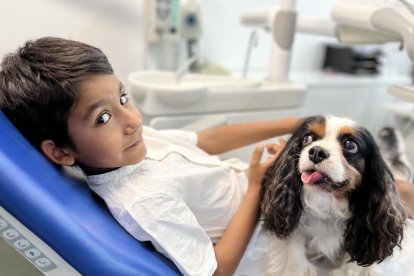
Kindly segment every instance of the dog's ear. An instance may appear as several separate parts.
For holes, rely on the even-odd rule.
[[[400,245],[403,235],[403,230],[404,222],[407,216],[405,208],[401,203],[398,195],[393,177],[389,169],[386,165],[372,136],[367,130],[361,128],[361,134],[364,140],[367,144],[367,150],[365,160],[365,168],[360,186],[350,194],[350,209],[353,215],[349,220],[344,235],[345,250],[349,253],[351,260],[356,262],[360,265],[365,266],[371,265],[375,262],[380,262],[392,254],[395,246]]]
[[[291,137],[275,162],[266,172],[263,182],[261,210],[265,228],[275,234],[279,238],[283,239],[288,237],[292,231],[297,227],[302,210],[301,195],[302,183],[300,177],[298,166],[298,162],[302,148],[302,139],[309,123],[317,118],[322,119],[322,117],[310,117],[305,120],[296,130]]]

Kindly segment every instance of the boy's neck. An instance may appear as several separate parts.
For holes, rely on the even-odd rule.
[[[98,168],[100,169],[95,168],[91,168],[82,164],[81,165],[78,161],[76,164],[87,176],[90,176],[95,175],[102,174],[113,171],[119,169],[119,167],[115,168]]]

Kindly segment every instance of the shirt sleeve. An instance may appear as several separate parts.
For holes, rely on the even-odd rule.
[[[168,195],[158,195],[137,201],[127,212],[131,219],[137,223],[136,225],[129,225],[129,232],[137,239],[143,241],[151,241],[155,248],[174,262],[174,263],[183,275],[212,275],[217,267],[217,263],[212,242],[206,233],[198,223],[193,213],[183,201]]]
[[[167,129],[165,130],[159,130],[159,132],[170,137],[173,137],[177,139],[183,140],[190,143],[194,145],[197,145],[198,137],[196,132],[184,130],[175,129],[173,130]]]

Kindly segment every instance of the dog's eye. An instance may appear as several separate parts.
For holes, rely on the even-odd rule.
[[[344,150],[346,150],[348,152],[353,153],[357,153],[358,151],[358,146],[355,141],[354,141],[351,139],[347,139],[345,140],[344,140],[343,144]]]
[[[314,137],[314,135],[310,134],[309,134],[305,136],[304,136],[303,140],[303,144],[304,146],[309,145],[312,141],[313,143]]]

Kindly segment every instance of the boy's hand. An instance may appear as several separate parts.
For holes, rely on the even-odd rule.
[[[284,140],[279,139],[279,144],[268,144],[270,145],[259,144],[254,151],[249,163],[248,176],[248,189],[238,209],[224,233],[223,237],[219,241],[214,247],[214,249],[218,265],[214,275],[233,275],[236,268],[245,251],[247,245],[256,225],[260,213],[261,185],[262,179],[266,171],[274,162],[286,143]],[[266,161],[260,163],[265,149],[269,155]]]
[[[274,159],[276,159],[279,155],[285,146],[286,144],[286,140],[283,138],[279,138],[278,140],[278,144],[273,143],[271,144],[267,144],[266,147],[267,153],[270,155],[274,155]]]
[[[279,139],[279,144],[269,144],[265,146],[264,144],[259,144],[256,148],[253,153],[249,164],[248,175],[248,179],[249,187],[256,187],[261,188],[261,182],[267,169],[273,164],[275,160],[279,155],[286,143],[285,139]],[[265,147],[269,156],[265,162],[260,163]]]

